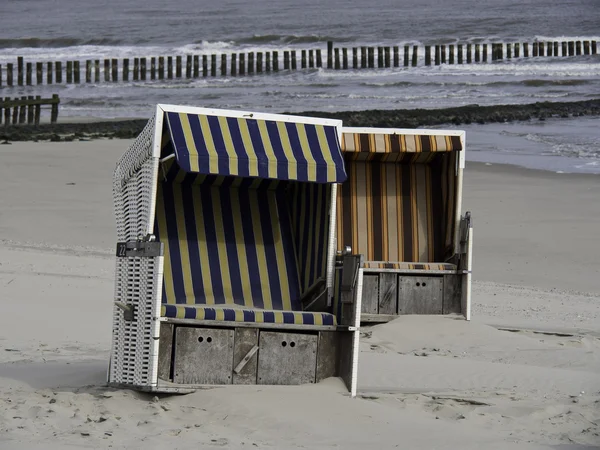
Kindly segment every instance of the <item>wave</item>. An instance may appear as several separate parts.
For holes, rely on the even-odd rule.
[[[0,38],[0,48],[60,48],[82,46],[120,46],[125,44],[122,41],[108,38],[99,38],[83,39],[63,37],[64,38],[43,38],[27,37],[29,38],[5,39]]]
[[[264,35],[256,34],[252,36],[238,39],[234,43],[243,45],[254,44],[286,44],[290,45],[319,43],[324,44],[328,41],[333,41],[337,43],[346,42],[352,42],[354,38],[343,38],[331,36],[317,35],[290,35],[268,34]]]

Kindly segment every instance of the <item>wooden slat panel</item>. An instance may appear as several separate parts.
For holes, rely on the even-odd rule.
[[[378,285],[379,283],[379,279],[378,275],[365,275],[363,278],[363,288],[361,309],[361,313],[374,314],[378,313],[379,289]]]
[[[397,314],[397,291],[398,275],[394,273],[381,273],[379,276],[379,301],[378,314]]]

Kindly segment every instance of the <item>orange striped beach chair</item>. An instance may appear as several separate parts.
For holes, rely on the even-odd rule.
[[[337,194],[337,249],[340,253],[348,249],[364,256],[363,269],[362,322],[383,322],[403,314],[461,314],[470,319],[472,225],[469,211],[461,217],[462,182],[465,156],[465,132],[459,131],[417,130],[364,128],[342,128],[342,147],[348,179],[339,188]]]
[[[344,380],[352,396],[356,391],[361,286],[363,269],[358,255],[348,255],[338,262],[335,256],[336,188],[347,178],[340,147],[341,121],[164,105],[158,105],[156,114],[117,165],[114,178],[114,194],[118,236],[112,345],[109,384],[155,392],[187,392],[202,385],[252,384],[294,384],[313,383],[337,375]]]

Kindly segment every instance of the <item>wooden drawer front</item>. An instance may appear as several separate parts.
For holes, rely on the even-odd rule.
[[[234,329],[214,329],[187,327],[177,327],[176,332],[174,371],[174,382],[186,384],[232,384],[234,337]]]
[[[398,285],[398,314],[442,314],[443,306],[443,277],[423,276],[399,276]]]
[[[276,385],[290,385],[315,383],[318,338],[318,334],[305,334],[270,332],[260,331],[260,339],[258,362],[258,375],[257,384]]]

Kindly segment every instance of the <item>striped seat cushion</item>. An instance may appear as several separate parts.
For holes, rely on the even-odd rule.
[[[334,326],[337,324],[336,317],[330,313],[283,311],[222,307],[218,306],[210,307],[199,305],[175,304],[163,304],[161,308],[161,316],[169,318],[203,320],[209,320],[233,322],[268,323],[281,324]]]
[[[422,263],[400,262],[382,262],[368,261],[363,264],[363,268],[368,269],[383,269],[406,270],[434,270],[453,271],[457,270],[457,266],[449,263]]]

